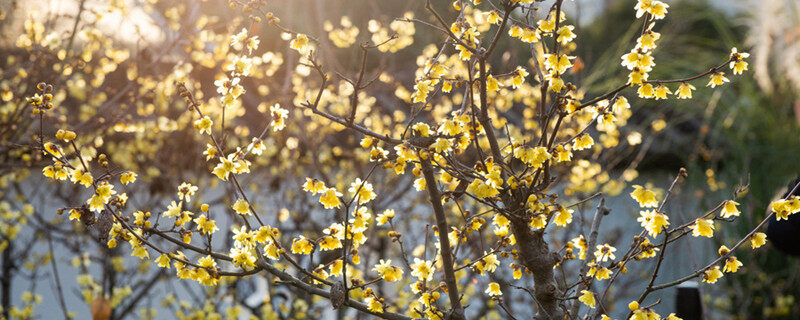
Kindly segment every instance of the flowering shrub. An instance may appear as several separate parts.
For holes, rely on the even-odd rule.
[[[34,64],[3,72],[35,86],[20,95],[6,85],[3,140],[16,146],[3,152],[9,162],[40,168],[44,176],[74,190],[59,210],[76,228],[105,248],[141,259],[141,269],[155,268],[181,279],[217,289],[260,274],[270,280],[267,301],[282,287],[288,287],[291,307],[281,308],[267,302],[251,308],[235,293],[227,316],[241,315],[243,306],[263,317],[305,317],[330,305],[387,319],[464,319],[484,316],[488,309],[510,318],[534,313],[503,298],[518,290],[540,319],[584,318],[611,319],[614,290],[633,264],[652,264],[643,289],[618,319],[678,318],[656,314],[650,294],[695,279],[712,284],[743,266],[735,251],[764,246],[766,236],[759,231],[772,214],[783,220],[800,210],[800,198],[784,199],[771,203],[771,213],[745,237],[722,247],[699,268],[677,279],[662,279],[658,274],[669,246],[684,237],[711,237],[741,213],[734,198],[678,224],[665,206],[687,173],[682,169],[664,193],[651,185],[626,187],[637,177],[637,162],[619,155],[638,148],[645,133],[633,121],[635,104],[644,99],[692,99],[694,90],[713,90],[748,70],[747,54],[734,48],[705,72],[668,79],[651,79],[660,37],[658,26],[668,14],[670,5],[658,0],[638,0],[634,7],[638,37],[619,61],[628,74],[616,89],[598,94],[580,84],[583,60],[572,55],[580,41],[559,0],[454,1],[445,8],[423,0],[425,15],[409,12],[392,19],[357,22],[346,16],[321,26],[318,33],[302,31],[273,14],[273,2],[231,0],[229,10],[241,15],[225,33],[206,15],[188,25],[189,6],[158,7],[180,40],[149,58],[131,58],[131,51],[103,46],[111,42],[92,28],[76,29],[65,39],[31,17],[15,45],[27,55],[40,57]],[[605,243],[599,227],[609,212],[604,197],[625,193],[638,212],[639,235],[612,243]],[[114,308],[133,291],[112,290],[88,276],[83,282],[85,301]],[[414,77],[382,70],[393,54],[419,47],[416,64],[394,66]],[[178,305],[175,317],[221,317],[210,298],[203,307]],[[24,214],[4,214],[6,243],[13,241]],[[591,204],[596,208],[594,217],[579,218],[576,209]],[[18,182],[33,178],[14,170],[2,179]],[[265,38],[280,43],[281,52],[264,51]],[[123,77],[128,85],[108,88],[107,77]],[[422,33],[432,34],[432,43],[412,46]],[[336,59],[341,51],[358,59],[354,64]],[[12,317],[30,317],[17,309]]]

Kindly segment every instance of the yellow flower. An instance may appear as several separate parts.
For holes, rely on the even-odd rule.
[[[421,122],[420,122],[413,124],[412,129],[415,131],[422,137],[426,137],[430,136],[430,131],[431,133],[430,127],[428,124]]]
[[[244,269],[250,269],[255,267],[256,257],[253,256],[248,249],[234,247],[230,249],[230,256],[235,267],[238,267]]]
[[[555,18],[556,20],[555,14],[551,12],[552,13],[548,14],[547,19],[544,19],[537,21],[538,29],[539,29],[544,32],[554,32],[556,23]],[[563,15],[559,17],[559,21],[563,21],[564,16]]]
[[[657,251],[661,250],[652,244],[648,238],[644,238],[644,239],[639,246],[639,248],[641,251],[639,258],[642,259],[655,257]]]
[[[514,157],[518,158],[530,166],[534,168],[538,168],[542,166],[545,161],[549,160],[551,156],[545,147],[526,148],[526,147],[521,146],[514,149],[513,153]]]
[[[87,188],[88,188],[92,185],[93,179],[91,173],[87,172],[83,172],[82,170],[76,169],[77,170],[73,170],[71,179],[74,183],[78,183],[82,185]]]
[[[738,52],[738,48],[732,48],[731,56],[732,60],[730,63],[730,67],[735,75],[743,74],[741,73],[748,69],[748,63],[742,59],[750,57],[749,53],[742,52]]]
[[[557,31],[558,36],[557,41],[563,45],[567,44],[576,38],[577,35],[572,31],[575,27],[571,25],[567,25],[565,26],[559,27],[558,32]]]
[[[570,60],[574,58],[574,57],[562,54],[558,55],[552,54],[544,54],[544,64],[547,70],[554,72],[558,74],[562,74],[574,65],[572,63]]]
[[[303,51],[306,46],[307,46],[309,41],[308,37],[304,34],[297,34],[295,38],[290,43],[290,48],[299,51]]]
[[[394,217],[395,213],[394,209],[386,209],[383,213],[379,214],[376,219],[378,227],[379,226],[380,226],[387,223]]]
[[[580,234],[580,236],[573,239],[571,241],[572,244],[580,249],[580,254],[579,252],[578,258],[582,260],[585,260],[587,251],[588,249],[588,244],[584,236]]]
[[[272,124],[273,131],[279,131],[285,129],[285,120],[288,115],[288,110],[281,108],[280,104],[276,104],[270,107],[270,111],[272,119],[271,126]]]
[[[68,176],[68,172],[66,168],[59,164],[51,166],[46,166],[43,170],[43,175],[49,178],[56,180],[66,180]]]
[[[619,113],[623,111],[624,110],[630,109],[630,105],[626,97],[620,96],[615,101],[613,105],[612,109],[614,113]]]
[[[250,214],[249,208],[250,208],[248,202],[241,198],[236,200],[236,201],[232,206],[233,210],[237,213],[241,215],[246,215]]]
[[[207,255],[198,260],[198,265],[203,268],[212,268],[216,267],[216,262],[211,256]]]
[[[502,294],[499,284],[495,282],[490,282],[485,292],[485,293],[489,295],[490,296],[501,296]]]
[[[730,256],[732,257],[727,258],[723,269],[724,272],[733,273],[737,272],[739,268],[743,265],[735,256]]]
[[[206,157],[206,159],[207,161],[215,157],[217,153],[217,151],[215,147],[210,144],[207,144],[206,149],[203,153]]]
[[[201,134],[210,134],[211,132],[211,128],[213,124],[213,122],[210,117],[206,116],[202,118],[194,121],[193,124],[194,128],[200,131]]]
[[[593,293],[587,290],[581,290],[581,296],[579,296],[578,300],[591,308],[595,308],[596,302],[595,297]]]
[[[178,194],[179,199],[183,200],[188,202],[191,201],[191,197],[197,192],[198,188],[198,187],[186,182],[182,182],[178,187],[177,196]]]
[[[598,262],[605,262],[609,260],[610,260],[614,261],[615,257],[614,253],[617,249],[607,244],[602,244],[604,245],[597,245],[596,248],[597,249],[594,253],[595,257],[596,257]]]
[[[375,141],[375,139],[371,137],[365,136],[365,137],[361,139],[360,144],[363,148],[368,148],[372,146],[372,145]]]
[[[634,190],[630,194],[632,198],[636,200],[641,207],[658,207],[658,202],[655,197],[655,193],[642,187],[638,185],[634,185]]]
[[[274,260],[278,260],[280,256],[281,252],[281,248],[280,250],[273,242],[269,242],[266,249],[265,250],[265,254],[269,259]]]
[[[653,86],[649,83],[643,83],[639,88],[637,92],[640,98],[651,98],[655,97],[655,91]]]
[[[668,94],[669,94],[673,93],[669,90],[669,88],[663,85],[658,85],[655,89],[655,97],[657,100],[662,99],[666,99]]]
[[[639,65],[640,55],[637,51],[634,50],[622,56],[621,59],[622,60],[621,65],[625,67],[629,70],[633,70]]]
[[[723,274],[720,270],[719,266],[713,266],[715,267],[709,269],[704,272],[702,281],[705,282],[710,283],[714,283],[720,278],[724,275]]]
[[[169,268],[170,259],[167,254],[161,254],[157,259],[156,261],[158,266],[162,268]]]
[[[113,189],[113,185],[110,184],[106,181],[100,182],[96,190],[96,194],[102,198],[104,202],[106,202],[110,199],[112,195],[116,194],[116,193]]]
[[[433,280],[433,274],[435,269],[434,266],[433,261],[428,261],[419,259],[419,258],[414,257],[414,263],[410,265],[412,270],[411,275],[417,277],[421,281],[428,281]]]
[[[660,315],[659,315],[654,311],[650,309],[647,309],[641,308],[636,310],[635,311],[634,309],[633,314],[629,320],[645,320],[660,319]]]
[[[498,82],[492,75],[488,75],[486,81],[486,85],[487,91],[491,92],[495,92],[499,90],[500,86]]]
[[[368,310],[375,313],[383,313],[383,307],[381,302],[375,297],[371,295],[371,296],[367,297],[365,301],[367,305]]]
[[[702,218],[698,218],[692,226],[689,227],[692,229],[692,235],[695,237],[702,236],[710,238],[713,237],[714,228],[714,224],[712,220]]]
[[[775,213],[776,218],[778,221],[788,219],[789,215],[794,214],[800,211],[800,198],[795,197],[791,199],[783,199],[770,203],[770,210]]]
[[[670,225],[668,216],[655,210],[645,210],[640,212],[640,217],[636,220],[640,222],[641,226],[647,230],[648,234],[652,237],[656,237],[665,227]]]
[[[663,19],[667,13],[667,8],[670,6],[665,3],[660,1],[653,1],[649,10],[648,11],[653,17],[655,19]]]
[[[520,66],[519,65],[515,71],[516,74],[512,77],[511,84],[512,84],[512,88],[516,89],[518,88],[524,83],[525,79],[529,74],[523,67]]]
[[[557,162],[563,162],[570,161],[572,157],[572,153],[568,146],[558,145],[555,150],[555,158]]]
[[[765,234],[761,232],[758,232],[749,237],[749,238],[752,250],[758,248],[762,246],[766,243],[766,234]]]
[[[731,217],[734,216],[739,216],[740,212],[736,206],[740,204],[736,202],[731,200],[727,200],[725,204],[721,211],[721,217],[726,219]]]
[[[500,192],[496,188],[485,181],[480,179],[474,179],[468,186],[466,191],[473,194],[477,197],[482,199],[484,198],[488,198],[496,196]]]
[[[433,144],[431,146],[434,150],[435,152],[439,153],[443,153],[451,150],[452,148],[451,147],[452,143],[450,139],[442,138],[437,138]]]
[[[563,227],[567,225],[572,222],[573,216],[572,214],[573,210],[560,207],[556,215],[555,220],[556,225]]]
[[[253,37],[248,39],[246,46],[248,50],[249,53],[252,53],[252,51],[257,49],[260,42],[257,35]]]
[[[523,42],[528,43],[534,43],[538,41],[541,37],[541,30],[537,29],[525,28],[522,32],[520,38]]]
[[[644,50],[650,50],[656,47],[655,41],[659,40],[661,35],[660,33],[651,30],[647,30],[644,34],[637,39],[637,43],[640,48]]]
[[[330,274],[333,276],[340,276],[342,275],[343,263],[341,259],[337,259],[330,267]]]
[[[246,28],[243,28],[238,34],[231,36],[230,44],[231,46],[235,46],[242,43],[246,40],[248,36],[248,32]]]
[[[252,59],[248,57],[244,56],[236,56],[230,65],[228,65],[227,70],[234,74],[238,75],[245,76],[249,75],[251,69],[252,63]],[[224,103],[228,106],[232,105],[233,100],[237,97],[238,92],[230,92],[227,96],[225,100],[232,103]]]
[[[168,205],[167,209],[162,215],[169,218],[176,217],[181,213],[180,211],[181,207],[174,201],[170,201],[172,202]]]
[[[117,193],[113,190],[113,186],[106,181],[100,182],[95,190],[95,194],[87,201],[91,210],[98,211],[102,210],[104,205],[108,203],[112,196]]]
[[[692,97],[692,91],[696,89],[694,86],[688,83],[684,82],[679,87],[676,91],[675,93],[678,97],[680,99],[691,99]]]
[[[261,226],[256,232],[256,233],[253,238],[256,242],[263,243],[270,239],[273,236],[277,236],[278,230],[273,228],[269,226]]]
[[[584,133],[580,135],[574,140],[572,148],[575,150],[582,150],[590,148],[594,144],[594,140],[592,138],[589,134]]]
[[[298,237],[300,238],[295,238],[292,243],[291,248],[292,253],[306,255],[310,254],[313,250],[313,245],[310,240],[302,236]]]
[[[660,1],[654,0],[638,0],[637,4],[634,6],[637,11],[636,16],[638,18],[642,17],[645,13],[649,13],[655,20],[663,19],[667,13],[667,8],[670,6]]]
[[[515,279],[521,279],[522,275],[522,270],[519,268],[514,268],[514,271],[512,277]]]
[[[597,280],[602,280],[609,279],[611,275],[611,270],[605,267],[601,267],[596,271],[595,276]]]
[[[452,89],[452,85],[450,81],[444,81],[442,85],[442,91],[446,93],[450,93]]]
[[[502,20],[498,12],[499,11],[493,10],[484,14],[486,14],[486,16],[487,22],[491,24],[497,24]]]
[[[210,220],[204,215],[202,215],[197,218],[194,219],[194,221],[197,225],[199,231],[203,234],[211,234],[218,230],[218,229],[214,220]]]
[[[76,133],[72,131],[59,129],[56,133],[55,136],[56,138],[64,141],[65,142],[69,142],[76,138]]]
[[[497,256],[494,254],[489,254],[484,257],[481,261],[483,262],[483,268],[485,271],[489,271],[491,273],[495,272],[496,269],[499,265],[499,261],[497,260]],[[483,253],[486,254],[486,252]]]
[[[307,192],[310,192],[315,195],[315,194],[324,192],[326,189],[325,183],[321,181],[316,179],[312,179],[307,177],[306,181],[303,185],[303,190]]]
[[[70,212],[69,219],[70,221],[75,220],[80,220],[81,214],[79,210],[74,209],[70,209],[69,214]]]
[[[132,172],[126,172],[120,175],[120,182],[127,185],[128,184],[136,181],[137,175],[136,173]]]
[[[639,74],[645,78],[641,80],[646,80],[646,76],[644,76],[647,72],[651,71],[655,64],[654,59],[650,53],[640,53],[640,49],[635,49],[627,54],[624,54],[621,58],[622,60],[621,65],[634,72]],[[641,81],[637,81],[632,84],[641,84]]]
[[[543,228],[546,226],[546,218],[544,214],[541,214],[534,216],[531,218],[530,227],[531,229],[535,230]]]
[[[549,84],[551,91],[556,93],[560,92],[566,87],[565,84],[564,80],[560,77],[559,77],[558,73],[552,72],[554,73],[549,73],[545,75],[545,80],[547,80]]]
[[[342,247],[342,244],[340,240],[335,237],[329,236],[324,236],[321,240],[319,244],[322,251],[327,251],[337,249]]]
[[[376,198],[376,194],[373,190],[373,185],[367,181],[363,181],[359,178],[356,178],[354,182],[350,186],[348,192],[355,195],[358,199],[358,204],[363,205]]]
[[[401,267],[391,266],[391,260],[386,260],[380,259],[379,263],[371,270],[378,272],[383,279],[388,282],[392,282],[400,280],[402,278],[403,270]]]
[[[639,85],[643,84],[643,82],[648,80],[649,76],[649,74],[643,70],[642,70],[637,67],[634,70],[629,73],[628,79],[628,83],[634,85]]]
[[[342,194],[338,192],[335,188],[326,188],[319,200],[323,207],[327,209],[336,208],[340,207],[342,203],[339,198]]]
[[[149,258],[149,254],[144,246],[138,245],[132,250],[131,256],[135,256],[140,258],[141,259],[145,259]]]
[[[714,88],[717,86],[722,85],[727,82],[730,82],[730,80],[724,76],[724,72],[716,72],[710,76],[710,79],[707,85],[708,86],[712,88]]]
[[[234,162],[236,156],[234,152],[225,157],[220,157],[220,162],[212,171],[218,178],[226,182],[229,176],[229,175],[240,167],[240,165],[238,162]]]

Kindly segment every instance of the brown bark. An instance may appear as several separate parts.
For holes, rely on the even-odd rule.
[[[465,319],[464,311],[461,305],[453,267],[453,263],[452,252],[447,233],[449,229],[443,207],[441,203],[441,194],[438,189],[432,167],[429,159],[421,159],[422,172],[426,182],[426,188],[429,194],[431,203],[435,216],[439,233],[442,261],[444,271],[445,283],[447,287],[452,310],[448,318],[456,320]]]
[[[3,254],[2,267],[2,277],[0,277],[0,284],[2,293],[2,297],[3,317],[7,319],[9,318],[9,312],[11,305],[11,301],[10,297],[11,293],[11,283],[12,277],[11,273],[13,268],[14,268],[13,263],[11,260],[11,253],[13,249],[13,242],[9,241],[8,247],[4,250]]]
[[[539,308],[536,319],[563,319],[563,313],[559,305],[559,297],[561,293],[555,278],[554,271],[554,267],[557,261],[557,253],[550,252],[542,232],[531,230],[527,222],[517,219],[512,219],[512,228],[517,244],[519,256],[519,263],[523,265],[530,270],[533,276],[534,284],[534,294]]]

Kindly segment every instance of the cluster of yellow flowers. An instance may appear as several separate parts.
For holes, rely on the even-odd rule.
[[[580,262],[576,283],[552,299],[572,296],[592,310],[606,298],[591,290],[594,279],[611,285],[631,261],[663,257],[662,246],[675,236],[714,237],[717,222],[735,219],[741,213],[732,199],[685,225],[674,227],[668,212],[662,210],[667,198],[651,186],[634,185],[629,195],[636,201],[642,232],[626,254],[590,235],[569,235],[562,251],[550,252],[543,234],[575,232],[574,221],[583,222],[573,196],[602,192],[610,197],[618,194],[639,175],[633,167],[617,175],[603,168],[601,155],[614,147],[634,147],[642,143],[642,132],[621,130],[632,116],[631,103],[621,92],[636,85],[638,96],[645,99],[692,98],[692,81],[708,76],[711,89],[730,81],[721,70],[727,65],[735,76],[747,71],[749,55],[733,48],[727,61],[698,76],[664,81],[650,78],[660,37],[654,23],[665,18],[669,5],[657,0],[638,0],[633,10],[644,26],[634,48],[621,57],[621,65],[629,71],[627,83],[611,93],[591,98],[571,80],[584,64],[575,54],[577,34],[558,2],[537,20],[526,23],[511,14],[519,7],[531,12],[534,0],[509,0],[496,7],[477,1],[455,1],[447,8],[459,14],[451,23],[432,9],[433,29],[448,37],[444,45],[422,45],[411,80],[380,71],[369,81],[368,50],[395,53],[412,45],[419,21],[411,11],[389,23],[368,20],[365,36],[348,16],[321,26],[327,36],[319,38],[284,27],[272,13],[263,14],[261,1],[242,3],[252,25],[222,34],[213,33],[206,18],[194,26],[203,31],[187,45],[190,63],[179,63],[165,81],[139,80],[142,88],[168,97],[179,93],[189,110],[175,119],[159,118],[156,125],[119,121],[112,131],[135,136],[136,152],[154,153],[153,132],[171,133],[185,127],[204,143],[205,164],[216,179],[183,181],[159,211],[136,208],[125,214],[129,190],[162,174],[156,167],[134,172],[141,160],[121,155],[113,167],[99,149],[105,142],[65,126],[56,132],[54,141],[39,140],[41,152],[53,162],[41,171],[48,179],[73,182],[93,191],[82,207],[69,207],[69,219],[86,223],[107,219],[108,248],[128,241],[131,255],[164,268],[174,267],[177,277],[210,286],[263,271],[307,292],[342,281],[351,306],[377,314],[400,312],[412,317],[438,318],[449,314],[440,298],[447,295],[454,312],[460,307],[459,285],[466,299],[482,292],[502,304],[501,266],[508,266],[514,280],[556,268]],[[261,213],[258,197],[249,197],[243,176],[261,167],[272,176],[305,177],[300,193],[283,190],[286,200],[307,196],[326,210],[316,211],[308,207],[285,240],[281,234],[293,214],[284,208],[273,217]],[[378,202],[408,176],[411,187],[429,196],[437,225],[408,231],[395,228],[412,217],[411,210],[399,210],[402,201]],[[318,62],[328,40],[337,48],[351,48],[361,34],[373,42],[362,46],[362,66],[357,79],[332,80]],[[753,249],[764,245],[766,235],[754,231],[733,248],[720,247],[718,260],[693,275],[710,284],[743,265],[732,253],[747,240]],[[67,81],[64,91],[79,99],[96,99],[82,87],[97,85],[130,54],[109,50],[100,71],[91,78],[76,76]],[[503,36],[520,40],[532,56],[527,65],[490,64]],[[41,84],[27,101],[40,121],[62,100],[51,85]],[[263,51],[258,24],[262,17],[279,32],[285,54]],[[200,189],[224,182],[231,194],[219,209],[201,201]],[[324,140],[345,129],[359,132],[361,149],[345,150]],[[389,97],[406,103],[411,110],[378,110],[387,98],[365,90],[372,83],[388,86]],[[202,84],[190,84],[192,70],[201,66],[216,71],[209,99]],[[780,220],[800,211],[800,198],[775,201],[770,208]],[[45,42],[42,25],[31,23],[17,42],[23,47]],[[139,117],[169,111],[168,103],[162,100],[135,106]],[[397,284],[397,299],[382,299],[370,286],[378,282]],[[399,245],[376,258],[369,241],[382,236]],[[385,169],[385,173],[353,175],[354,165],[343,158]],[[103,292],[89,275],[80,278],[87,300]],[[653,319],[661,316],[632,302],[630,319]],[[211,237],[230,229],[230,247],[214,251]],[[279,70],[286,71],[286,80],[277,87],[259,83]],[[253,135],[244,120],[267,118],[260,135]],[[317,213],[332,221],[312,221],[323,230],[307,230],[301,225]],[[543,246],[544,257],[531,257],[530,243]],[[94,60],[91,47],[78,54],[85,64]],[[140,77],[134,66],[124,73],[129,81]],[[194,314],[215,314],[214,307],[202,306]],[[182,13],[177,9],[167,15],[172,26]],[[0,225],[3,235],[17,234],[15,227]],[[312,72],[320,74],[320,88],[313,90]],[[109,154],[123,154],[123,146],[111,144]],[[230,213],[231,225],[229,229],[217,213]],[[666,121],[653,122],[653,133],[665,128]],[[161,82],[179,82],[177,92]],[[408,256],[404,240],[416,245]],[[280,97],[248,101],[248,96]],[[102,37],[86,31],[80,37]],[[64,76],[74,71],[64,63]],[[320,163],[336,168],[329,173]],[[472,283],[459,280],[474,275]],[[670,84],[680,84],[673,94]],[[371,270],[374,280],[364,280]]]

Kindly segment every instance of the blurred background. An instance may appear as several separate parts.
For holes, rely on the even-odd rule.
[[[655,56],[658,65],[652,75],[657,79],[704,72],[710,64],[728,56],[731,46],[752,54],[749,73],[718,90],[698,90],[693,100],[636,101],[633,122],[653,132],[642,146],[637,181],[650,181],[654,187],[665,188],[681,167],[689,169],[689,179],[668,211],[693,213],[710,209],[723,200],[730,199],[737,186],[749,185],[740,201],[743,214],[732,227],[724,228],[719,239],[726,243],[743,237],[764,217],[766,205],[800,172],[800,2],[793,0],[668,1],[671,12],[659,27],[663,38]],[[170,73],[170,80],[179,80],[184,73],[211,80],[214,73],[203,68],[207,58],[186,53],[199,46],[212,56],[216,53],[210,42],[224,34],[237,32],[242,18],[223,1],[190,1],[0,0],[0,104],[5,126],[12,126],[11,104],[33,91],[32,83],[27,86],[15,82],[23,71],[27,77],[83,89],[70,91],[65,104],[74,103],[73,112],[89,106],[102,106],[80,121],[91,124],[95,132],[125,132],[91,116],[107,112],[153,108],[176,118],[181,110],[160,98],[174,93],[164,86],[138,83],[128,91],[124,80],[148,76],[159,82],[159,74]],[[708,319],[800,319],[800,284],[799,261],[770,248],[762,251],[743,251],[736,256],[746,264],[740,272],[722,278],[723,285],[702,291]],[[577,54],[584,66],[579,76],[589,93],[605,92],[617,86],[626,75],[618,63],[635,36],[628,21],[634,20],[633,0],[577,0],[565,2],[565,8],[578,33]],[[362,0],[299,0],[270,4],[270,8],[294,29],[322,35],[331,29],[358,26],[365,40],[368,21],[374,19],[388,25],[409,12],[425,17],[424,1]],[[82,45],[92,38],[102,38],[98,45],[125,49],[131,54],[114,62],[121,66],[136,65],[139,73],[108,71],[98,83],[96,74],[75,67],[75,76],[65,80],[41,67],[58,60],[36,51],[26,41],[62,48]],[[128,311],[120,316],[148,318],[152,315],[136,313],[139,308],[151,305],[164,312],[151,318],[171,318],[162,300],[191,298],[200,289],[173,279],[151,292],[140,289],[162,280],[161,273],[131,279],[131,293],[120,299]],[[30,226],[40,241],[43,230],[58,231],[57,221],[49,224],[59,206],[51,198],[75,196],[70,190],[56,190],[43,182],[22,184],[14,192],[10,186],[19,176],[3,179],[4,197],[25,197],[44,218]],[[22,305],[22,292],[33,290],[44,296],[36,312],[43,320],[60,313],[54,283],[47,270],[27,272],[22,262],[12,280],[11,305]],[[87,273],[77,253],[86,239],[75,241],[72,249],[57,253],[67,305],[86,305],[73,308],[81,319],[88,317],[90,307],[85,304],[79,275]],[[388,58],[375,61],[407,87],[413,82],[416,58],[427,44],[439,41],[440,36],[419,28],[412,42]],[[713,255],[719,245],[684,243],[677,253],[667,257],[665,279],[672,279],[705,263],[702,257]],[[131,158],[125,164],[160,162],[159,171],[145,178],[152,194],[173,193],[170,168],[192,166],[181,161],[186,155],[162,155],[159,159]],[[626,192],[608,202],[614,214],[605,231],[620,238],[639,232],[638,226],[621,227],[635,215]],[[333,73],[354,70],[360,61],[352,49],[339,49],[326,39],[321,46],[339,62],[327,66]],[[29,247],[5,248],[3,265],[14,259],[42,261],[49,251],[47,239]],[[262,49],[288,60],[291,53],[277,33],[256,29],[250,31],[261,36]],[[188,131],[169,133],[174,145],[151,145],[165,150],[193,141]],[[674,290],[659,293],[664,302],[655,309],[666,315],[674,308]],[[6,177],[28,160],[11,155],[1,167]],[[338,159],[335,148],[326,151],[319,141],[300,145],[297,150],[329,152],[331,161]],[[265,88],[253,86],[251,92],[287,90],[291,83],[276,80]],[[264,78],[279,77],[293,66],[271,69],[265,64]],[[25,135],[13,136],[3,130],[3,148],[10,148]],[[78,25],[91,25],[104,34],[73,33]],[[236,290],[258,294],[261,281]],[[275,180],[249,182],[258,188],[282,183]],[[78,12],[100,13],[82,21],[75,19]],[[120,134],[110,137],[106,144],[131,137]],[[358,141],[343,139],[340,146],[354,145]],[[158,140],[137,135],[143,144]],[[297,144],[280,137],[277,144]],[[250,110],[262,108],[258,103],[251,103]],[[389,90],[385,99],[396,99]],[[43,36],[53,33],[59,36],[49,39]],[[26,23],[31,17],[41,24]],[[167,125],[154,128],[168,132]],[[114,268],[100,264],[91,268]],[[158,197],[140,201],[161,201]],[[170,291],[178,297],[167,298]]]

